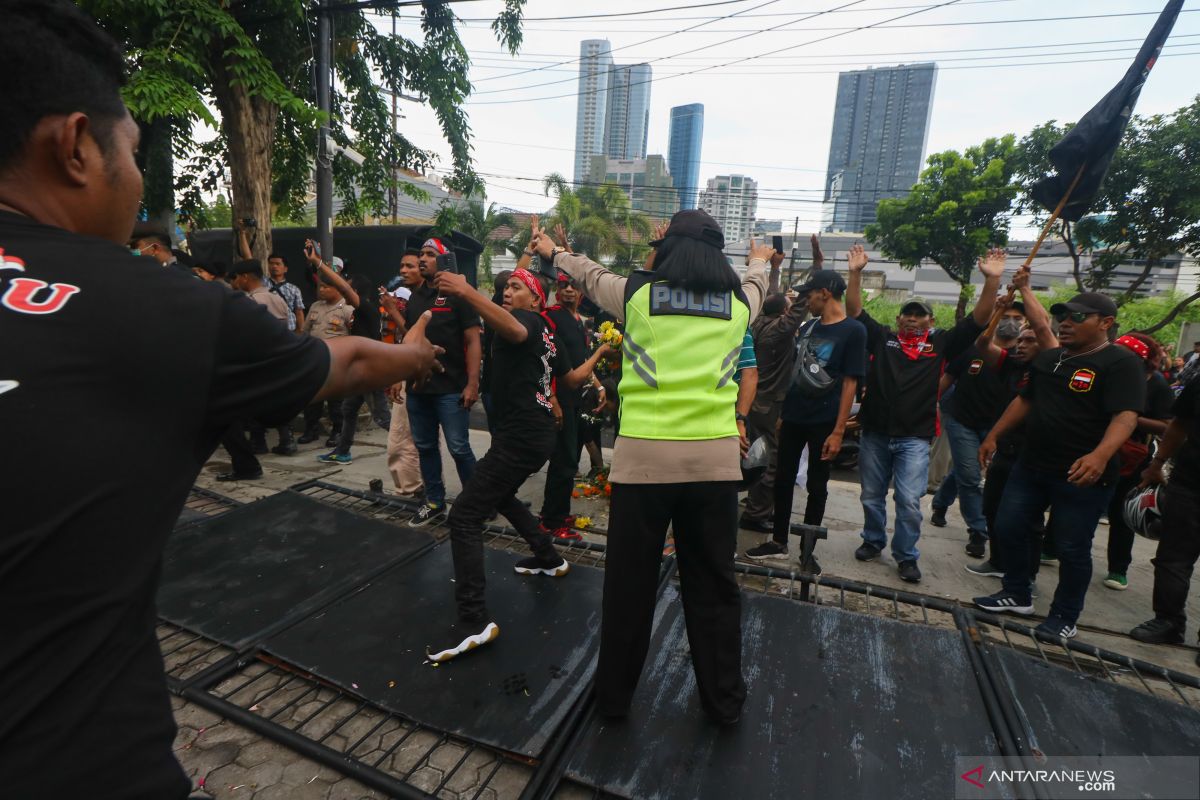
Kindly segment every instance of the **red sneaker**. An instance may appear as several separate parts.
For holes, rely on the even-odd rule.
[[[551,535],[556,539],[570,541],[579,541],[583,539],[583,534],[574,529],[569,527],[564,526],[554,530]]]

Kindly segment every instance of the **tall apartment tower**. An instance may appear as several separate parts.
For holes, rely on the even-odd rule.
[[[670,120],[668,158],[668,167],[679,196],[678,210],[696,208],[704,122],[704,105],[697,103],[674,107],[670,110]]]
[[[613,64],[609,41],[600,39],[592,39],[581,42],[579,69],[577,115],[573,179],[576,184],[585,181],[589,170],[591,156],[604,154],[609,83]]]
[[[646,157],[652,72],[649,64],[615,65],[610,73],[605,128],[604,154],[609,158],[621,160],[640,159]]]
[[[875,211],[878,200],[906,195],[918,179],[924,157],[936,78],[936,63],[921,64],[843,72],[839,78],[824,197],[823,228],[827,231],[860,232],[876,219]]]
[[[748,239],[752,232],[757,209],[757,181],[743,175],[720,175],[707,181],[707,188],[699,193],[698,207],[709,214],[721,227],[727,244]]]

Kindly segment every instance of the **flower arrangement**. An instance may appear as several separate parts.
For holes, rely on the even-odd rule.
[[[614,349],[619,349],[623,340],[623,336],[619,328],[612,321],[605,321],[600,326],[598,330],[598,338],[600,342],[607,344]]]

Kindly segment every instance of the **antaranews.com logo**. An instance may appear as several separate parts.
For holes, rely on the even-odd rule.
[[[1200,757],[1068,757],[1014,758],[993,756],[975,757],[957,757],[954,797],[958,800],[997,800],[1026,796],[1077,800],[1081,798],[1153,798],[1157,800],[1192,800],[1200,796]]]

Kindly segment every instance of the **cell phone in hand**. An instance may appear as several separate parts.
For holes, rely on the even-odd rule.
[[[783,248],[783,239],[782,235],[776,235],[772,237],[772,245],[776,253],[783,255],[782,254],[784,253]]]
[[[456,255],[452,251],[437,256],[436,261],[438,272],[458,273]]]
[[[321,256],[321,248],[319,242],[311,240],[306,240],[305,247],[306,252],[310,251],[316,255],[319,259]]]

